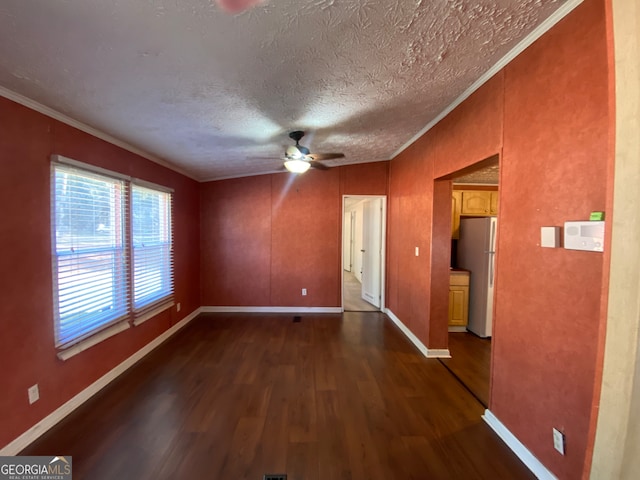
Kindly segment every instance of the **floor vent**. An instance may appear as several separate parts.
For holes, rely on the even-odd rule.
[[[263,476],[263,480],[287,480],[287,475],[285,474],[266,474]]]
[[[296,323],[302,322],[301,321],[301,316],[294,316],[293,318],[293,322]],[[266,479],[265,477],[265,480],[269,480],[271,479]],[[278,478],[279,480],[279,477]],[[286,480],[286,477],[285,478]]]

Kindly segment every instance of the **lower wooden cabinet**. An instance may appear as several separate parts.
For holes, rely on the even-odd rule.
[[[448,322],[449,326],[465,327],[468,322],[469,287],[470,272],[461,270],[452,270],[450,273],[449,298],[449,309]]]

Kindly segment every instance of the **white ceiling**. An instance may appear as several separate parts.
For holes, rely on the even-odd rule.
[[[519,42],[566,2],[559,0],[269,0],[234,16],[207,0],[2,0],[0,7],[0,86],[34,101],[169,163],[199,180],[258,174],[278,170],[290,130],[301,129],[308,133],[301,143],[315,152],[343,152],[347,158],[324,163],[331,165],[389,160]]]
[[[499,185],[499,156],[497,154],[490,159],[478,163],[478,167],[470,167],[470,169],[465,169],[464,173],[453,177],[452,179],[454,184],[465,184],[488,185]]]

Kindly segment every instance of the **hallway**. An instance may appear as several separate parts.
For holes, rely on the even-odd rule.
[[[362,299],[362,284],[358,280],[353,273],[343,270],[343,301],[344,311],[380,311],[380,309]]]

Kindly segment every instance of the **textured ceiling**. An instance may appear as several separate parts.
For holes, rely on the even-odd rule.
[[[0,85],[114,137],[174,165],[199,180],[272,172],[280,167],[283,146],[290,143],[286,133],[297,128],[308,132],[302,143],[315,152],[343,152],[347,158],[326,163],[331,165],[388,160],[521,40],[565,2],[557,0],[342,0],[269,0],[238,15],[230,15],[208,0],[2,0],[0,7]]]
[[[470,173],[457,177],[453,178],[453,184],[474,184],[495,185],[499,185],[499,167],[496,161],[496,164],[482,168]]]

